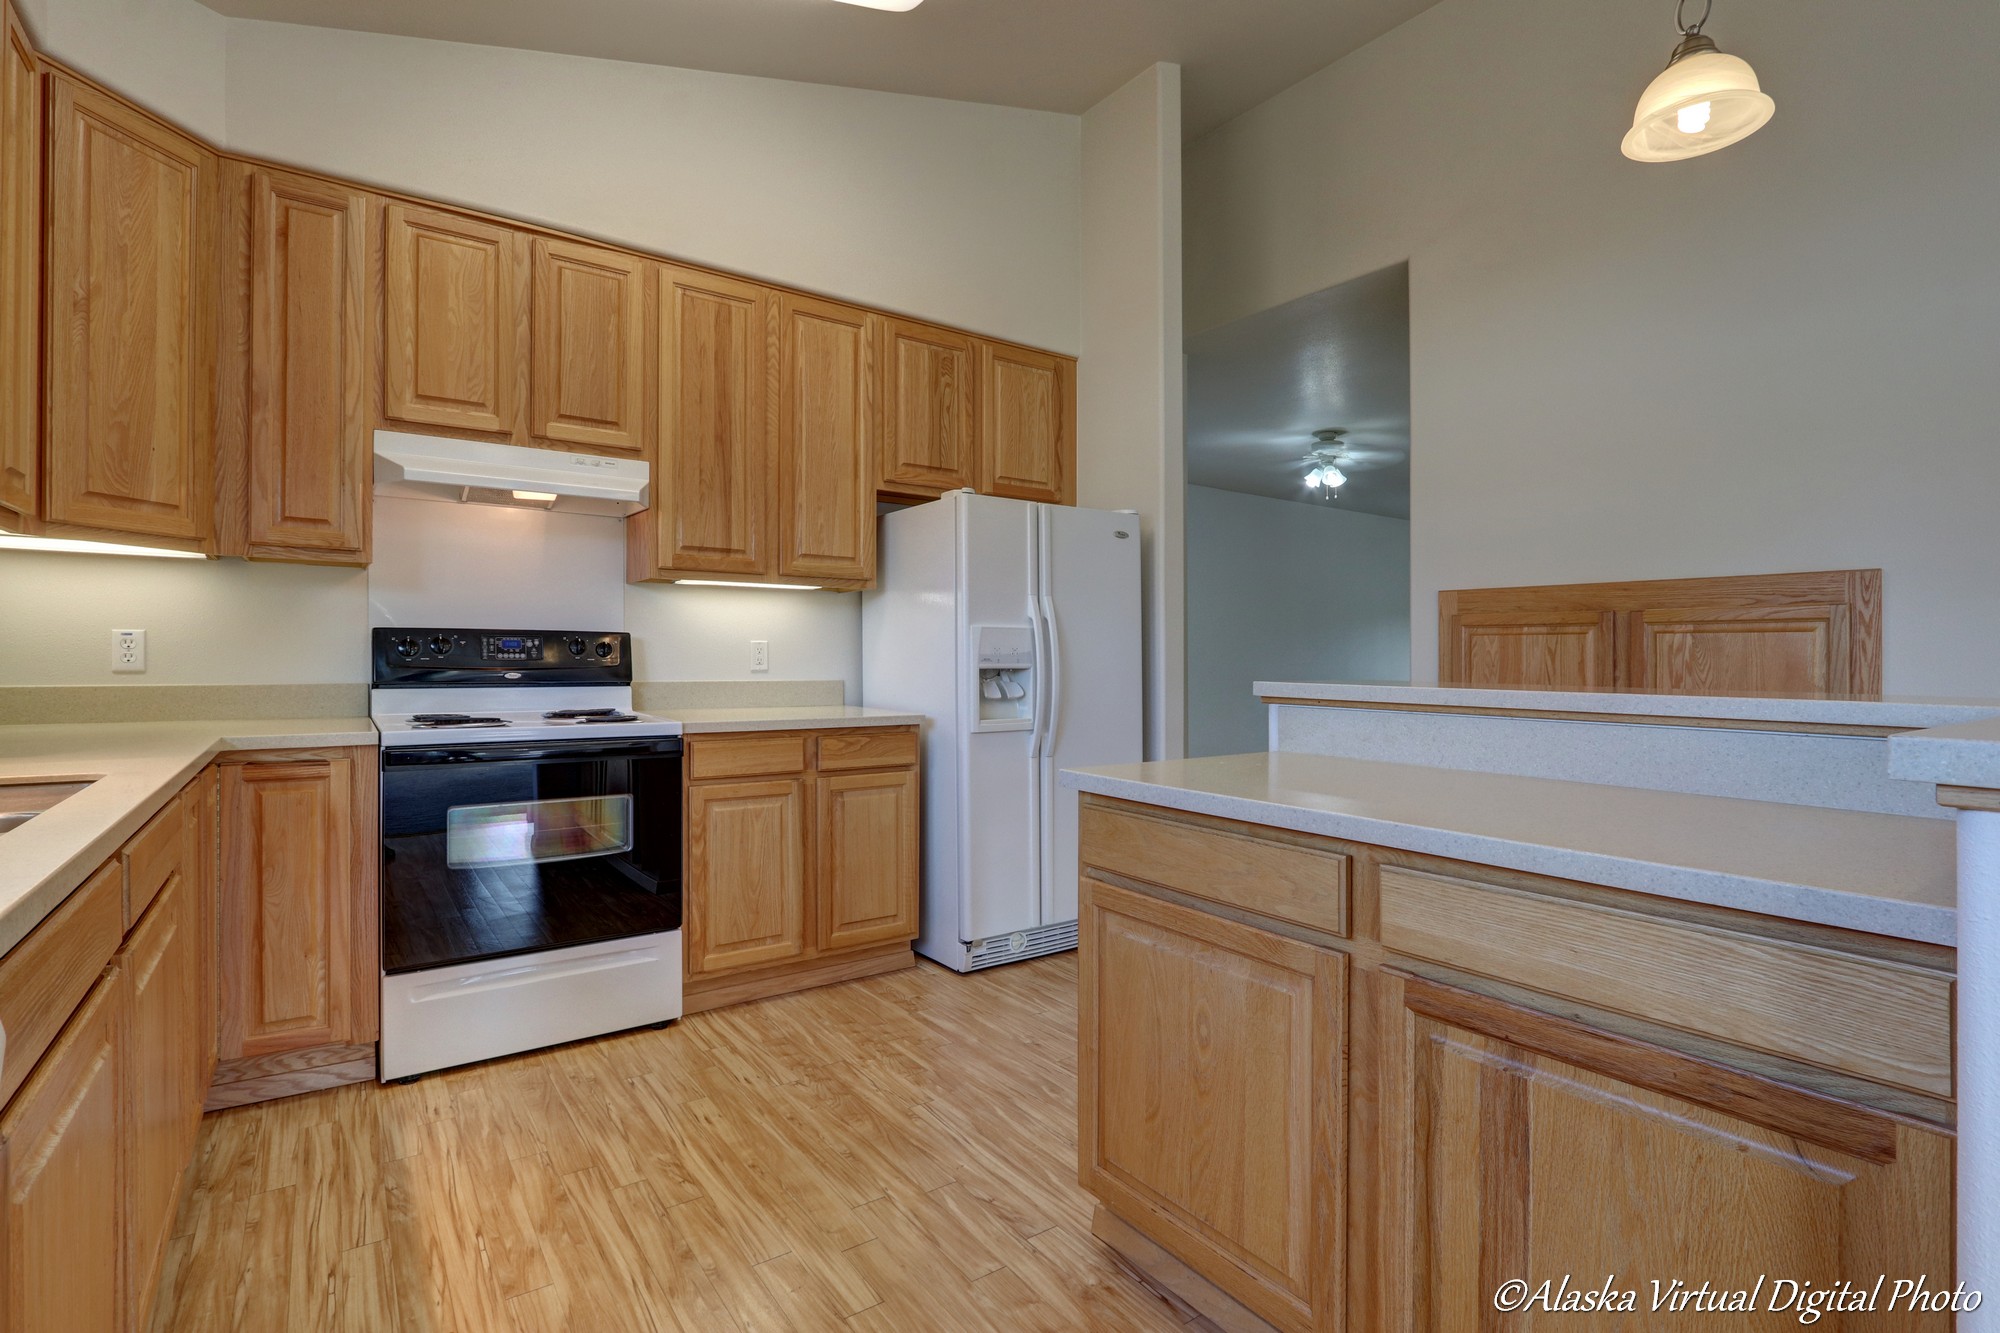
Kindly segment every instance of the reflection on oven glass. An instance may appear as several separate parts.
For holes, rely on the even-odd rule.
[[[630,795],[607,796],[452,807],[446,813],[446,865],[455,869],[561,861],[621,853],[632,849],[633,802]]]

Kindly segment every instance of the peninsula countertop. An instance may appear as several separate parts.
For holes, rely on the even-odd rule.
[[[1949,821],[1284,752],[1271,752],[1064,771],[1065,788],[1167,808],[1875,934],[1949,946],[1956,940],[1954,831]]]
[[[54,724],[0,726],[0,784],[88,780],[90,785],[17,828],[0,834],[0,955],[15,946],[216,755],[227,751],[377,745],[378,733],[365,716],[276,719]]]

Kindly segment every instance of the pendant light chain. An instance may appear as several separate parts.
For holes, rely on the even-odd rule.
[[[1693,25],[1687,23],[1685,15],[1690,0],[1678,0],[1676,17],[1678,30],[1685,36],[1699,35],[1712,14],[1714,0],[1705,0],[1701,16]]]

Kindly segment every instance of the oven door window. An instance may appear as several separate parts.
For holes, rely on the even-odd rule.
[[[461,806],[447,809],[445,824],[446,867],[454,869],[547,863],[624,853],[632,849],[633,802],[630,794]]]

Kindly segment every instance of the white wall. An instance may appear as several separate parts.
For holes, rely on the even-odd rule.
[[[626,628],[633,634],[636,675],[644,681],[764,681],[843,680],[847,702],[860,702],[860,594],[633,585],[625,593]],[[770,642],[770,671],[754,674],[750,669],[750,642],[759,639]]]
[[[2000,210],[1999,4],[1897,5],[1892,24],[1867,0],[1774,0],[1719,7],[1710,33],[1756,66],[1779,109],[1762,133],[1714,156],[1660,167],[1629,163],[1616,150],[1638,94],[1671,49],[1671,5],[1572,0],[1449,0],[1188,147],[1186,167],[1189,328],[1200,330],[1408,258],[1412,302],[1414,676],[1435,680],[1435,595],[1441,588],[1879,566],[1885,570],[1886,684],[1894,693],[2000,694],[2000,522],[1999,415],[2000,277],[1992,226]]]
[[[1181,292],[1180,68],[1157,63],[1090,110],[1083,118],[1083,255],[1082,352],[1079,363],[1078,502],[1087,507],[1138,510],[1144,546],[1146,757],[1177,758],[1185,749],[1186,695],[1184,644],[1183,534],[1184,482]]]
[[[276,684],[359,683],[368,680],[367,571],[215,561],[0,551],[0,685],[159,684]],[[111,632],[115,627],[148,629],[148,671],[139,675],[111,674]]]
[[[224,53],[229,20],[193,0],[16,0],[17,9],[39,48],[142,105],[212,141],[220,141],[226,129]]]
[[[1187,630],[1188,754],[1198,755],[1241,753],[1266,749],[1267,711],[1251,689],[1257,680],[1403,680],[1406,676],[1411,632],[1409,521],[1191,485],[1187,490]]]
[[[434,198],[480,207],[1068,353],[1078,349],[1080,122],[1075,116],[553,54],[252,21],[227,25],[228,142],[232,148]]]

